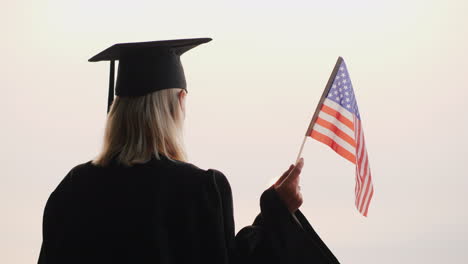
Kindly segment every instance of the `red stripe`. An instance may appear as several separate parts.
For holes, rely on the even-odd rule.
[[[356,143],[354,139],[349,136],[348,134],[341,130],[333,124],[330,122],[318,117],[316,121],[316,124],[318,124],[328,129],[341,138],[345,141],[349,143],[351,146],[356,147]]]
[[[323,143],[329,146],[337,153],[348,160],[355,164],[356,160],[355,155],[350,152],[334,141],[334,140],[327,136],[314,130],[313,129],[310,135],[310,136]]]
[[[323,104],[320,110],[334,117],[340,121],[342,123],[354,131],[354,127],[353,122],[341,114],[341,113],[334,109]]]

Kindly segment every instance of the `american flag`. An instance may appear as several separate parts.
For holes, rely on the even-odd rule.
[[[369,205],[374,192],[369,162],[361,123],[361,119],[351,81],[346,65],[343,59],[340,56],[335,67],[307,132],[306,135],[311,137],[327,145],[344,158],[356,165],[355,204],[359,212],[365,216],[367,216]]]

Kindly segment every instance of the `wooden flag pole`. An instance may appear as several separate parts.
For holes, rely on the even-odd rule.
[[[305,135],[304,139],[302,143],[296,160],[296,165],[299,160],[306,140],[308,136],[310,136],[311,133],[314,125],[317,119],[322,105],[334,81],[336,75],[343,60],[342,57],[339,57],[331,74],[323,92],[313,116]]]

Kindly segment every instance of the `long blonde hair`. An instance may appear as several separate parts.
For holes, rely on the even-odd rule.
[[[179,104],[178,93],[183,89],[177,88],[170,88],[157,91],[143,96],[133,97],[116,97],[112,104],[107,118],[102,149],[100,154],[91,162],[95,165],[100,166],[106,166],[115,157],[117,162],[126,166],[131,166],[138,163],[144,163],[150,160],[153,154],[158,159],[160,159],[160,153],[171,159],[186,161],[187,157],[183,142],[183,113]]]

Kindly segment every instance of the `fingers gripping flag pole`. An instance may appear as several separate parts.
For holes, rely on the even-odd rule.
[[[369,205],[374,192],[369,162],[361,123],[361,119],[351,81],[346,65],[343,58],[339,57],[317,106],[300,148],[296,163],[299,159],[303,149],[307,137],[311,137],[327,145],[335,151],[339,155],[356,165],[355,206],[362,215],[367,216]]]

